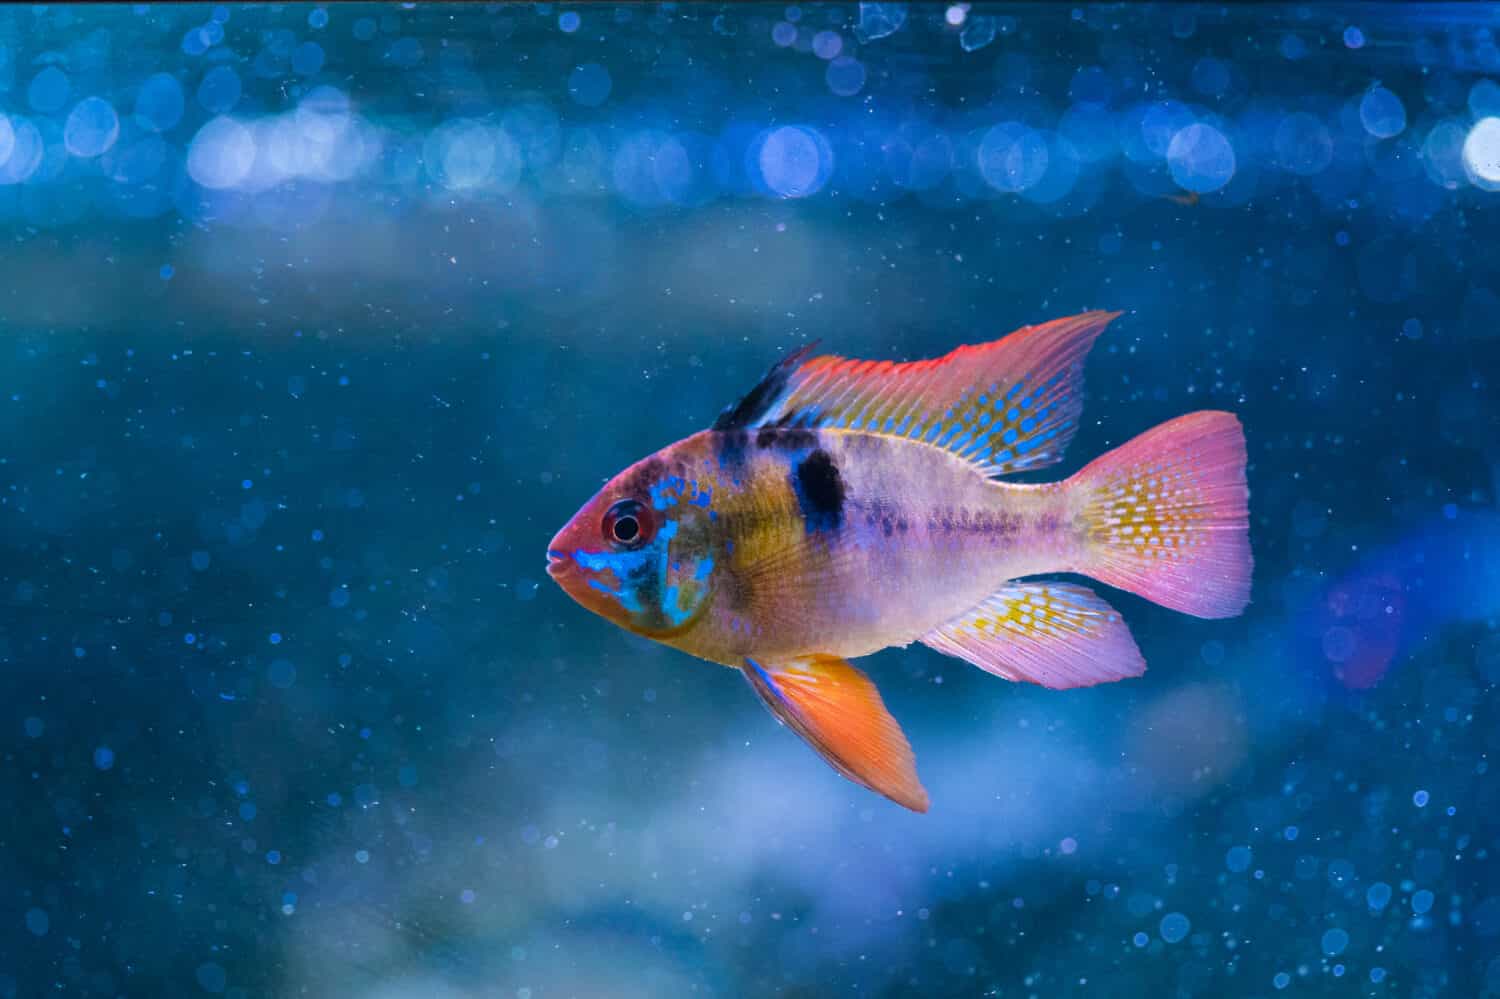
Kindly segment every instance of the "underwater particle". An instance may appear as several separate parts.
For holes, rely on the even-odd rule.
[[[955,4],[948,7],[945,12],[945,20],[948,25],[956,27],[962,25],[966,19],[968,12],[966,4]]]
[[[1078,842],[1072,837],[1066,837],[1059,843],[1059,850],[1064,855],[1071,855],[1077,852],[1078,846]]]
[[[356,861],[360,864],[366,864],[370,858],[369,851],[362,849],[356,851],[355,856]]]
[[[185,106],[185,100],[182,88],[178,81],[169,73],[161,72],[148,77],[137,92],[134,114],[136,123],[148,131],[159,133],[171,129],[181,119]]]
[[[267,677],[272,686],[282,689],[287,689],[294,685],[296,676],[295,666],[290,660],[283,658],[278,658],[269,665],[267,672]]]
[[[817,33],[813,38],[812,47],[814,54],[819,58],[825,60],[831,60],[841,53],[843,45],[842,37],[836,32],[830,30],[826,30]]]
[[[1384,139],[1400,134],[1406,128],[1406,115],[1404,107],[1399,97],[1387,89],[1378,86],[1370,89],[1361,100],[1359,108],[1360,120],[1366,131],[1372,136]]]
[[[1389,902],[1392,896],[1392,889],[1390,885],[1384,882],[1376,882],[1367,888],[1366,897],[1367,905],[1371,910],[1378,911],[1383,910]]]
[[[1330,957],[1338,956],[1344,952],[1349,942],[1349,934],[1341,928],[1333,928],[1326,931],[1321,938],[1320,944],[1323,954]]]
[[[892,2],[860,2],[859,7],[859,18],[855,31],[859,40],[865,43],[889,36],[900,30],[907,21],[907,4]]]
[[[1284,828],[1283,835],[1288,842],[1294,841],[1298,838],[1300,830],[1296,825],[1290,825]]]
[[[1421,340],[1423,333],[1423,329],[1421,321],[1415,318],[1407,318],[1402,325],[1402,334],[1405,338],[1413,340]]]
[[[367,17],[361,17],[354,22],[352,29],[353,36],[359,41],[368,41],[374,38],[377,32],[377,24],[374,19]]]
[[[1414,893],[1411,900],[1411,907],[1414,914],[1422,915],[1431,910],[1435,900],[1435,896],[1433,892],[1425,888]]]
[[[55,66],[47,66],[38,72],[31,80],[27,90],[27,101],[32,110],[42,114],[50,114],[62,109],[71,92],[71,84],[67,74]]]
[[[576,11],[566,11],[559,15],[558,20],[558,27],[562,32],[570,34],[576,32],[581,25],[581,17]]]
[[[326,58],[324,50],[318,42],[308,41],[298,46],[292,57],[291,64],[293,72],[301,76],[313,76],[322,70]]]
[[[284,637],[278,632],[271,632],[268,637],[270,644],[277,645],[281,643]]]
[[[1371,982],[1377,984],[1383,981],[1386,976],[1386,972],[1384,968],[1378,966],[1371,969],[1369,976]]]
[[[474,891],[471,889],[463,889],[460,894],[460,899],[463,904],[468,905],[472,904],[475,900],[476,896]]]
[[[1413,795],[1412,800],[1414,805],[1419,808],[1424,808],[1429,802],[1430,798],[1429,793],[1425,790],[1418,790]]]
[[[83,158],[92,158],[102,154],[114,146],[119,134],[119,120],[114,108],[108,100],[92,95],[80,101],[68,115],[63,130],[64,146],[72,156]]]
[[[23,728],[25,733],[28,738],[36,739],[41,737],[45,731],[45,725],[42,719],[32,716],[28,716],[23,723]]]
[[[825,81],[830,91],[835,95],[845,97],[857,95],[866,83],[866,70],[862,63],[853,57],[842,56],[831,61],[825,73]]]
[[[256,144],[252,133],[247,127],[232,118],[221,116],[210,120],[201,127],[190,144],[187,159],[187,171],[190,177],[201,186],[213,189],[225,189],[235,186],[248,174],[256,155]]]
[[[1462,148],[1463,163],[1471,183],[1486,190],[1500,190],[1500,117],[1486,117],[1476,122],[1469,131]]]
[[[214,994],[219,994],[225,991],[227,984],[227,974],[224,968],[215,962],[206,962],[199,965],[195,972],[195,978],[200,987],[205,991]]]
[[[1132,941],[1137,948],[1144,948],[1149,944],[1150,938],[1145,932],[1137,932],[1134,936]]]
[[[1170,944],[1176,944],[1186,937],[1191,927],[1190,918],[1179,912],[1172,912],[1164,916],[1161,920],[1159,926],[1160,935],[1164,941]]]
[[[93,763],[96,769],[103,771],[108,771],[114,766],[115,758],[115,753],[109,746],[101,745],[94,750],[93,755]]]
[[[1225,186],[1233,176],[1236,168],[1235,154],[1227,138],[1218,130],[1207,124],[1195,123],[1180,130],[1173,136],[1167,149],[1167,162],[1173,178],[1181,188],[1202,194],[1217,190]]]
[[[279,850],[271,849],[266,852],[265,857],[267,863],[274,866],[279,865],[282,859],[282,855]]]
[[[34,907],[27,910],[24,917],[25,926],[29,932],[38,937],[44,936],[48,933],[50,926],[50,919],[48,913],[40,908]]]
[[[1344,30],[1343,35],[1343,40],[1346,47],[1352,50],[1356,50],[1362,48],[1366,40],[1363,32],[1359,27],[1351,25]]]
[[[1305,57],[1308,51],[1306,42],[1297,34],[1289,33],[1282,37],[1279,48],[1283,57],[1290,61],[1296,61]]]
[[[1288,987],[1290,983],[1290,975],[1285,972],[1279,972],[1272,978],[1272,984],[1278,990],[1282,990]]]
[[[309,13],[308,18],[308,25],[315,30],[320,30],[327,26],[329,19],[328,11],[322,7],[318,7]]]
[[[202,572],[209,568],[211,561],[210,552],[198,550],[191,553],[190,558],[190,564],[194,571]]]
[[[1253,855],[1250,846],[1234,846],[1227,851],[1225,859],[1226,868],[1232,872],[1240,873],[1248,869],[1252,862]]]
[[[785,48],[794,44],[797,36],[797,30],[793,24],[782,21],[774,25],[772,29],[772,40],[775,45]]]
[[[589,62],[575,67],[569,76],[567,87],[570,98],[576,103],[585,107],[596,107],[602,104],[609,96],[612,89],[612,77],[604,66],[595,62]]]

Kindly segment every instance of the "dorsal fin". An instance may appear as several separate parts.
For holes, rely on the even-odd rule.
[[[941,358],[907,363],[863,361],[825,355],[803,361],[807,347],[782,361],[739,404],[722,414],[713,429],[768,426],[857,430],[917,440],[950,450],[994,476],[1043,467],[1060,460],[1080,417],[1083,361],[1096,338],[1118,313],[1095,311],[1018,330],[995,342],[958,348]]]

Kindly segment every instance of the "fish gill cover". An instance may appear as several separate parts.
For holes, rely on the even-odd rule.
[[[16,5],[0,10],[0,783],[0,994],[425,996],[726,995],[1500,995],[1500,716],[1500,513],[1496,509],[1500,350],[1500,21],[1483,5],[683,5]],[[545,582],[545,539],[607,473],[713,422],[780,356],[814,339],[846,357],[916,359],[1086,308],[1124,310],[1089,361],[1085,418],[1061,473],[1190,408],[1233,409],[1246,427],[1256,572],[1251,607],[1234,621],[1194,622],[1110,590],[1151,667],[1142,679],[1062,694],[1012,684],[917,647],[864,662],[912,740],[937,808],[915,817],[840,780],[764,714],[733,676],[588,619]]]

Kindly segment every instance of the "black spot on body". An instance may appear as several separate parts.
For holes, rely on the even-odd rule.
[[[804,429],[787,429],[767,427],[762,429],[757,433],[755,442],[757,447],[763,449],[777,449],[800,450],[814,448],[817,443],[817,435],[812,431]]]
[[[732,471],[742,468],[745,464],[749,443],[748,431],[736,429],[717,433],[715,443],[716,457],[720,468]]]
[[[811,533],[835,530],[842,526],[844,517],[845,487],[838,469],[827,451],[818,448],[800,462],[793,472],[792,483],[807,530]]]

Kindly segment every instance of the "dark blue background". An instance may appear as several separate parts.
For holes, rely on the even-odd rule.
[[[1,11],[0,226],[0,995],[476,996],[829,994],[1051,996],[1491,995],[1500,993],[1500,790],[1491,762],[1500,744],[1500,525],[1496,497],[1500,193],[1500,58],[1489,8],[806,6],[18,7]],[[1200,622],[1113,592],[1152,668],[1142,680],[1065,694],[1011,685],[915,646],[863,662],[911,736],[934,807],[917,817],[843,781],[765,713],[738,677],[621,632],[572,604],[543,574],[545,541],[608,475],[709,422],[784,351],[813,338],[848,356],[912,359],[1096,306],[1125,310],[1090,359],[1085,423],[1057,476],[1162,420],[1202,406],[1236,410],[1249,436],[1255,599],[1242,619]]]

